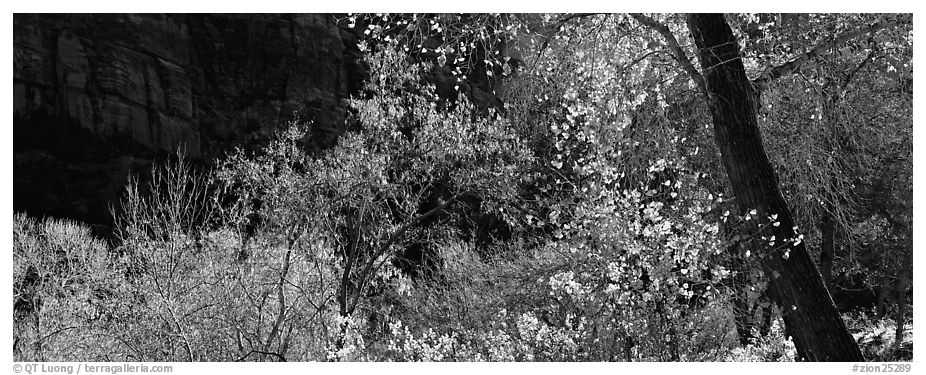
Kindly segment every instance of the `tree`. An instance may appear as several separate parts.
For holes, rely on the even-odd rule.
[[[439,105],[433,87],[419,79],[426,66],[410,62],[394,43],[367,58],[373,76],[365,88],[366,98],[351,101],[357,128],[341,136],[336,146],[322,155],[312,156],[301,151],[299,145],[306,133],[296,128],[288,132],[282,141],[271,144],[266,154],[253,157],[239,153],[229,159],[222,170],[225,184],[240,187],[236,194],[247,210],[263,218],[263,226],[277,233],[311,233],[339,257],[335,299],[340,322],[330,358],[339,360],[353,357],[352,335],[366,316],[363,307],[370,305],[369,297],[377,295],[404,277],[397,269],[402,250],[420,242],[436,242],[457,232],[452,222],[458,205],[488,213],[504,213],[509,202],[517,200],[523,168],[533,160],[524,144],[503,119],[496,116],[481,116],[464,98],[452,105]],[[281,289],[286,275],[285,267],[280,276]],[[259,206],[250,202],[254,196],[259,197]]]
[[[882,271],[859,263],[871,251],[856,228],[875,214],[871,189],[879,170],[895,163],[892,150],[898,150],[897,140],[910,132],[909,100],[913,97],[902,88],[911,71],[912,45],[909,41],[910,25],[894,27],[865,35],[829,49],[794,74],[777,79],[764,90],[759,117],[766,149],[779,177],[783,194],[799,226],[807,230],[805,239],[819,265],[824,280],[840,310],[866,302]],[[820,35],[833,35],[878,23],[885,15],[871,14],[804,14],[787,16],[783,19],[775,15],[730,16],[731,25],[751,36],[742,42],[747,69],[784,63],[796,45],[819,43]]]
[[[759,104],[756,89],[747,77],[742,61],[737,40],[723,15],[715,14],[693,14],[688,16],[688,24],[696,45],[704,79],[704,84],[713,119],[715,137],[740,210],[743,214],[756,212],[755,229],[761,235],[761,262],[776,301],[783,310],[782,314],[802,358],[813,361],[862,361],[861,353],[838,313],[815,265],[800,238],[790,212],[778,187],[777,178],[764,150],[758,129],[757,110]]]
[[[647,16],[636,14],[632,18],[663,35],[666,50],[690,78],[706,100],[714,126],[714,138],[733,190],[740,217],[745,217],[748,240],[745,245],[756,250],[763,270],[769,281],[770,294],[781,308],[784,319],[802,357],[811,360],[858,360],[861,356],[836,309],[817,268],[811,258],[803,238],[780,189],[776,174],[764,149],[758,125],[760,93],[776,80],[793,73],[831,49],[857,38],[905,21],[902,17],[884,17],[869,25],[844,32],[813,47],[792,59],[764,71],[754,80],[749,80],[742,59],[738,39],[723,15],[690,15],[686,21],[699,49],[700,72],[691,62],[675,37],[671,28]],[[576,112],[572,105],[567,107],[566,120],[576,126],[585,125],[589,111]],[[588,15],[560,17],[559,31],[567,30],[566,23]],[[552,164],[557,168],[568,160],[558,157]],[[831,229],[832,225],[824,219],[820,226]],[[543,54],[549,43],[544,43],[537,53]],[[585,67],[581,63],[572,69],[580,71]],[[563,156],[575,149],[569,146]],[[567,88],[565,97],[569,98],[570,92]],[[593,100],[598,96],[588,95]],[[574,41],[566,37],[567,43]],[[585,108],[593,107],[582,103]]]

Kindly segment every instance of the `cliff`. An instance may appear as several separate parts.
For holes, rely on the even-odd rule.
[[[332,15],[172,15],[156,14],[134,15],[102,14],[66,15],[16,15],[14,22],[14,209],[36,215],[67,217],[103,224],[109,223],[109,207],[119,195],[130,173],[143,173],[153,159],[183,147],[189,156],[206,160],[219,156],[232,147],[258,144],[279,127],[295,117],[316,121],[320,140],[329,141],[342,131],[346,109],[343,100],[359,89],[365,76],[356,47],[357,36],[337,25]]]

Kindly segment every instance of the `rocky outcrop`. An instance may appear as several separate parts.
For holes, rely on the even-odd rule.
[[[128,175],[145,169],[154,158],[182,147],[190,157],[206,159],[220,156],[231,147],[259,144],[278,127],[296,117],[316,121],[319,142],[331,142],[344,127],[345,107],[343,100],[360,88],[365,75],[359,60],[355,34],[339,27],[332,15],[175,15],[153,14],[32,15],[16,14],[14,24],[14,208],[35,214],[69,217],[99,223],[109,222],[109,206],[119,195]]]

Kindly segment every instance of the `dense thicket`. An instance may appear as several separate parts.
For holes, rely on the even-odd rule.
[[[130,184],[116,214],[118,241],[112,245],[96,240],[79,224],[14,215],[14,356],[19,360],[210,360],[214,361],[375,360],[608,360],[847,360],[912,358],[912,63],[912,28],[906,15],[351,15],[341,21],[367,35],[361,44],[371,75],[361,94],[351,102],[350,129],[330,150],[306,153],[314,125],[295,122],[259,153],[231,152],[210,171],[197,171],[180,161],[155,168],[148,185]]]

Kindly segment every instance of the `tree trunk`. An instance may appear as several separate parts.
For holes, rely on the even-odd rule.
[[[820,258],[820,271],[824,284],[828,290],[832,291],[832,272],[835,254],[835,244],[836,224],[831,213],[824,211],[821,223],[821,230],[822,240]]]
[[[733,316],[735,328],[739,339],[740,345],[746,347],[754,339],[753,328],[754,324],[753,311],[750,307],[749,295],[747,291],[750,286],[750,275],[751,267],[746,258],[744,252],[744,247],[748,247],[755,246],[754,241],[746,241],[745,245],[738,240],[731,243],[727,248],[727,252],[733,255],[732,262],[728,266],[733,273],[731,289],[732,289]],[[731,227],[723,225],[722,230],[726,236],[735,237],[738,233]]]
[[[748,282],[748,270],[744,262],[737,262],[737,270],[734,276],[733,305],[734,322],[741,346],[746,347],[754,337],[752,331],[753,326],[752,311],[749,304],[749,299],[746,290],[749,287]]]
[[[898,305],[895,317],[896,326],[894,348],[898,348],[903,339],[903,335],[906,311],[907,309],[907,291],[911,277],[912,265],[912,247],[909,253],[905,254],[901,272],[898,278],[897,286],[897,305]]]
[[[829,163],[823,165],[829,175],[829,189],[821,189],[819,193],[826,202],[821,214],[820,227],[822,239],[819,263],[821,275],[828,290],[832,292],[832,273],[835,256],[836,235],[837,229],[836,205],[840,204],[834,196],[827,197],[827,192],[837,188],[837,176],[842,173],[840,170],[842,166],[836,161],[837,166]],[[849,142],[844,133],[840,130],[839,123],[838,108],[840,97],[840,91],[844,86],[840,80],[835,78],[835,72],[831,72],[826,79],[823,88],[822,115],[828,137],[828,151],[833,155],[844,155]]]
[[[889,279],[885,278],[880,287],[877,306],[876,311],[876,318],[880,320],[887,314],[888,303],[889,301],[889,296],[891,289],[891,282]]]
[[[770,333],[772,322],[773,307],[769,302],[763,306],[759,306],[762,310],[762,320],[759,329],[759,333],[762,338],[767,337]]]
[[[777,303],[781,308],[786,327],[791,334],[802,359],[812,361],[864,361],[860,350],[845,326],[823,282],[819,271],[810,257],[803,242],[798,242],[792,217],[779,189],[777,178],[764,150],[758,128],[757,107],[757,95],[745,73],[737,41],[722,14],[692,14],[688,16],[689,29],[699,50],[698,55],[707,89],[715,136],[724,166],[734,191],[740,214],[745,215],[752,210],[758,211],[749,222],[762,244],[761,264]]]
[[[625,335],[623,342],[623,350],[624,358],[626,362],[633,362],[633,348],[635,344],[633,337],[630,335]]]

